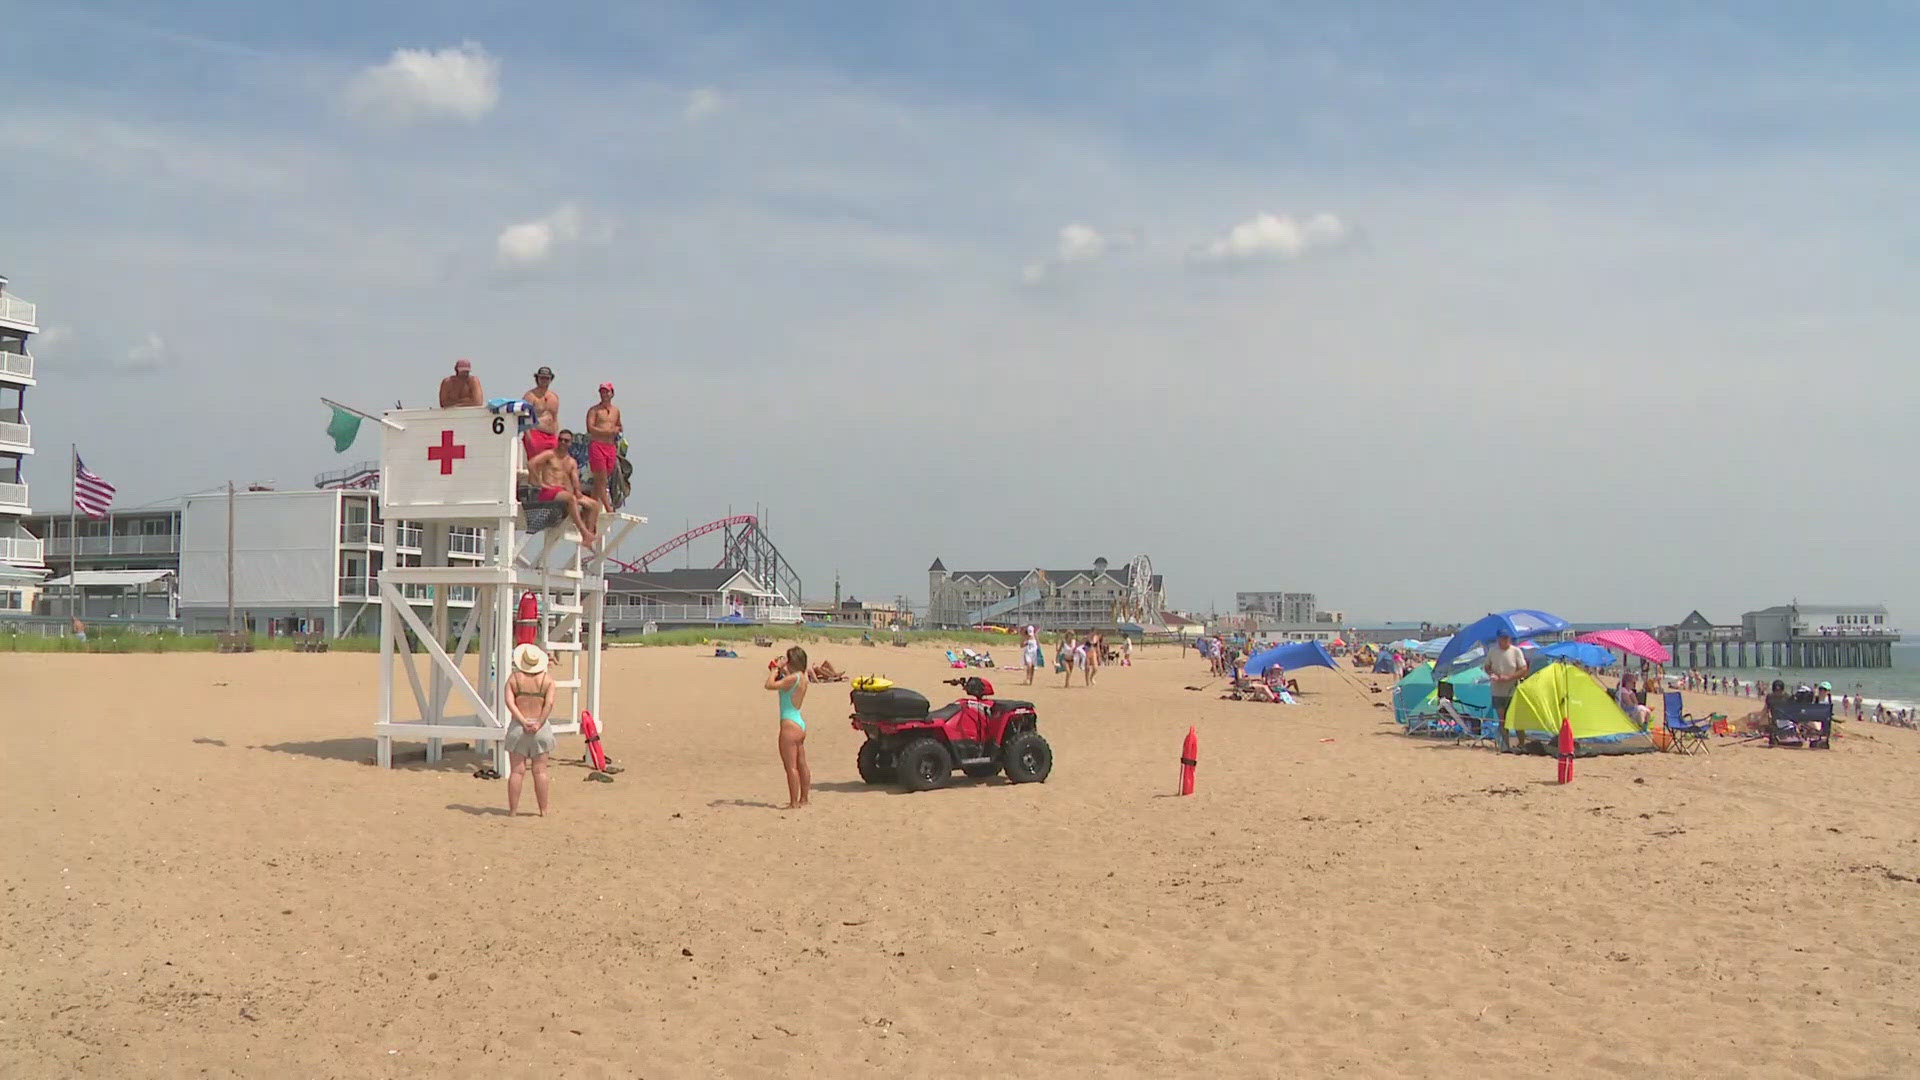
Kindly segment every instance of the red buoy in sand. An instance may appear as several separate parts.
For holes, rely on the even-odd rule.
[[[1575,745],[1575,741],[1571,730],[1569,718],[1564,717],[1558,735],[1558,783],[1567,784],[1573,781]]]
[[[601,737],[591,712],[583,711],[580,718],[580,730],[587,748],[589,760],[595,772],[606,773],[608,764],[607,758],[601,743]]]
[[[532,591],[525,591],[520,598],[514,623],[514,642],[516,646],[536,643],[539,614],[537,598]]]
[[[1195,786],[1195,772],[1197,764],[1197,732],[1191,725],[1183,745],[1179,785],[1179,794],[1183,796],[1193,795]]]

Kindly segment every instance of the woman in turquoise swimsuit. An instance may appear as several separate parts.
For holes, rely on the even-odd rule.
[[[779,720],[778,749],[787,780],[789,796],[788,810],[808,806],[811,782],[805,750],[806,724],[801,712],[808,688],[808,657],[804,650],[796,646],[788,649],[784,659],[771,665],[765,685],[766,689],[778,692]]]

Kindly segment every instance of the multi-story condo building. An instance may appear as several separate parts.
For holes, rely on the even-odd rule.
[[[20,519],[31,511],[26,465],[34,450],[25,404],[27,391],[35,385],[35,361],[27,342],[38,330],[36,306],[8,292],[6,279],[0,276],[0,613],[31,611],[41,582],[46,577],[43,544],[23,527]]]

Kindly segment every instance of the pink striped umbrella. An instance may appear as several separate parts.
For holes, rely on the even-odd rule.
[[[1650,635],[1642,631],[1629,629],[1595,631],[1578,636],[1575,641],[1594,644],[1621,651],[1655,663],[1666,664],[1672,660],[1670,652]]]

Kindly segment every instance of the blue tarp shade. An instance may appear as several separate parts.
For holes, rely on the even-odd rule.
[[[1577,642],[1558,642],[1546,646],[1538,650],[1544,656],[1568,661],[1588,667],[1602,668],[1612,665],[1615,661],[1610,651],[1601,646],[1589,643]]]
[[[1502,631],[1506,632],[1517,641],[1541,634],[1557,632],[1568,628],[1570,624],[1550,613],[1533,609],[1510,609],[1502,612],[1491,613],[1463,627],[1453,635],[1436,659],[1436,669],[1445,673],[1455,660],[1475,647],[1493,642]]]
[[[753,620],[741,614],[731,614],[715,621],[720,623],[739,624],[751,623]]]
[[[1399,653],[1391,651],[1382,651],[1377,657],[1372,669],[1373,673],[1396,673]]]
[[[1334,659],[1321,642],[1313,641],[1279,645],[1256,654],[1250,658],[1245,667],[1245,675],[1256,677],[1265,673],[1267,669],[1276,666],[1291,670],[1312,666],[1317,666],[1338,669]]]

